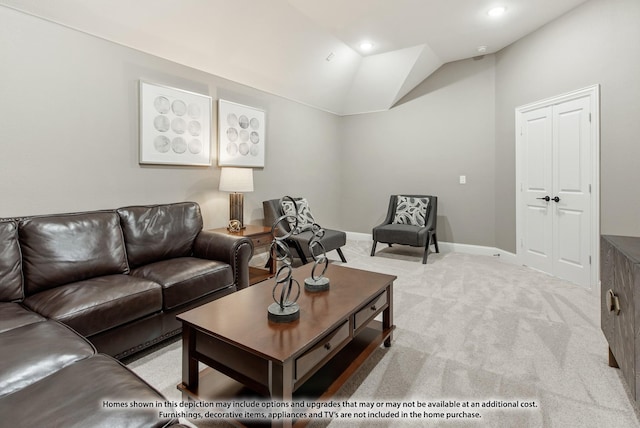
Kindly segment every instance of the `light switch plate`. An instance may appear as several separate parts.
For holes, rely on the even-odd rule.
[[[460,175],[459,178],[459,183],[462,184],[466,184],[466,175]]]

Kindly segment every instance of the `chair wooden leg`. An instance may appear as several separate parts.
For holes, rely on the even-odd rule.
[[[392,247],[392,244],[390,243],[388,243],[388,247]]]
[[[376,248],[377,243],[374,239],[373,244],[370,256],[374,256]]]
[[[347,263],[346,259],[340,247],[335,250],[337,251],[340,258],[343,263]]]
[[[430,234],[427,234],[427,241],[425,246],[424,253],[423,257],[422,264],[426,264],[429,250],[430,244]]]
[[[439,250],[437,238],[435,232],[432,234],[433,240],[433,242],[435,247],[436,253],[439,253]]]

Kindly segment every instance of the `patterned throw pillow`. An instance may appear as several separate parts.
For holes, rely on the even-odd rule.
[[[308,202],[304,197],[295,201],[298,211],[298,226],[292,233],[297,234],[307,230],[311,230],[315,220],[310,210]],[[295,209],[290,200],[282,200],[281,203],[283,214],[294,216],[295,214]],[[295,227],[295,221],[292,219],[288,219],[290,227],[291,228]]]
[[[398,196],[395,214],[393,221],[394,224],[405,224],[417,226],[425,226],[429,205],[429,198],[420,198],[404,196]]]

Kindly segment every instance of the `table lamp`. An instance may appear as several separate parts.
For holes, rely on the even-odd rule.
[[[241,229],[245,228],[243,220],[243,214],[244,196],[242,192],[251,192],[254,190],[253,183],[253,168],[230,168],[224,167],[221,172],[219,187],[219,191],[231,192],[229,196],[230,206],[230,220],[237,220]]]

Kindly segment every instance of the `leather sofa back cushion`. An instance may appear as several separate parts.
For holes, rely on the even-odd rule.
[[[129,273],[124,246],[123,237],[118,215],[114,212],[91,212],[85,213],[28,218],[20,222],[19,228],[20,240],[23,256],[23,264],[25,291],[27,296],[61,285],[105,275],[124,273]]]
[[[12,221],[2,221],[0,224],[0,301],[7,302],[20,300],[23,298],[20,251],[18,243],[18,230],[16,222]]]
[[[117,210],[120,217],[125,239],[128,260],[131,268],[167,259],[191,256],[195,239],[202,229],[203,225],[199,205],[191,202],[164,205],[123,207]]]

